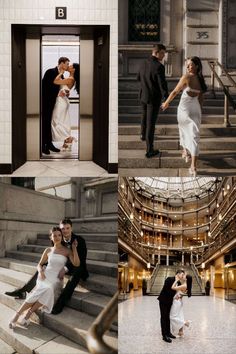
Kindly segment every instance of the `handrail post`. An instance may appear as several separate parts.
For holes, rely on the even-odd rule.
[[[226,127],[230,127],[229,116],[229,105],[228,98],[226,94],[224,94],[224,126]],[[225,87],[228,89],[228,86]]]
[[[211,85],[212,91],[211,89],[213,97],[216,98],[215,87],[215,68],[216,64],[215,62],[211,62],[211,63],[213,67],[211,73]]]

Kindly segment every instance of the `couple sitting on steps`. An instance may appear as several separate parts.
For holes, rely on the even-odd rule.
[[[41,307],[44,311],[55,315],[61,313],[65,305],[71,297],[80,279],[86,280],[89,277],[86,265],[87,250],[85,240],[80,236],[75,235],[72,231],[72,223],[70,219],[65,219],[60,222],[59,227],[53,227],[50,233],[50,238],[52,242],[52,246],[45,249],[37,267],[37,271],[33,276],[23,287],[12,292],[6,292],[7,295],[23,299],[27,298],[8,325],[10,328],[14,328],[20,316],[27,310],[28,310],[24,317],[19,323],[27,327],[30,322],[30,315]],[[63,290],[63,278],[66,273],[71,276]],[[26,292],[29,293],[26,298]]]

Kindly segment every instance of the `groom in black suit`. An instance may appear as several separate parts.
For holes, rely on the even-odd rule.
[[[53,111],[58,93],[59,93],[60,85],[54,84],[54,80],[58,75],[61,70],[67,71],[69,66],[69,59],[66,57],[60,57],[58,61],[58,66],[54,68],[48,69],[45,73],[42,82],[42,150],[43,154],[49,155],[51,151],[56,152],[60,152],[60,149],[58,149],[52,144],[51,121]]]
[[[150,158],[159,154],[159,150],[155,150],[153,145],[155,128],[157,117],[163,96],[166,99],[168,96],[168,88],[167,83],[165,77],[165,67],[161,62],[165,55],[166,47],[162,44],[154,45],[151,56],[143,62],[138,73],[137,78],[140,83],[140,92],[139,97],[141,102],[142,108],[141,133],[141,140],[146,140],[146,157]]]
[[[80,266],[78,267],[73,266],[69,259],[68,260],[65,267],[58,273],[58,278],[63,279],[64,275],[67,274],[71,276],[66,285],[63,289],[59,297],[52,310],[52,314],[56,314],[60,313],[73,294],[75,288],[81,279],[86,280],[89,276],[86,265],[87,249],[85,241],[81,236],[75,235],[72,231],[72,221],[69,219],[63,219],[60,223],[60,227],[62,231],[64,243],[66,247],[71,248],[72,243],[76,240],[77,242],[77,250],[80,261]],[[29,281],[21,288],[11,292],[5,292],[5,294],[11,296],[22,299],[26,298],[26,292],[29,292],[35,287],[38,275],[38,270]]]
[[[169,343],[170,343],[172,342],[171,338],[175,339],[176,338],[170,331],[170,312],[173,300],[174,295],[175,297],[176,291],[172,290],[171,288],[176,279],[174,278],[176,277],[168,277],[166,279],[163,287],[158,298],[159,302],[161,318],[161,327],[163,340]],[[178,276],[179,280],[184,276],[185,272],[182,268],[176,272],[176,276]]]

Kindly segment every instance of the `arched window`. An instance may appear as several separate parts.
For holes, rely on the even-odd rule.
[[[160,0],[129,0],[129,41],[142,42],[146,41],[147,42],[155,42],[160,41]]]

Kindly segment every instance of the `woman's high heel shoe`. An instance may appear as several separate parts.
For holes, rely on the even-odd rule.
[[[10,321],[9,326],[10,329],[14,329],[16,327],[16,323],[17,323],[19,317],[19,313],[17,311],[16,313],[12,320]]]
[[[196,178],[197,174],[197,170],[196,169],[192,169],[190,166],[189,171],[190,176],[191,176],[195,178]]]
[[[191,156],[187,150],[183,150],[182,154],[182,158],[184,159],[186,163],[188,163],[191,157]]]
[[[18,322],[19,324],[27,328],[28,327],[30,323],[30,319],[27,319],[23,318],[19,321]]]

